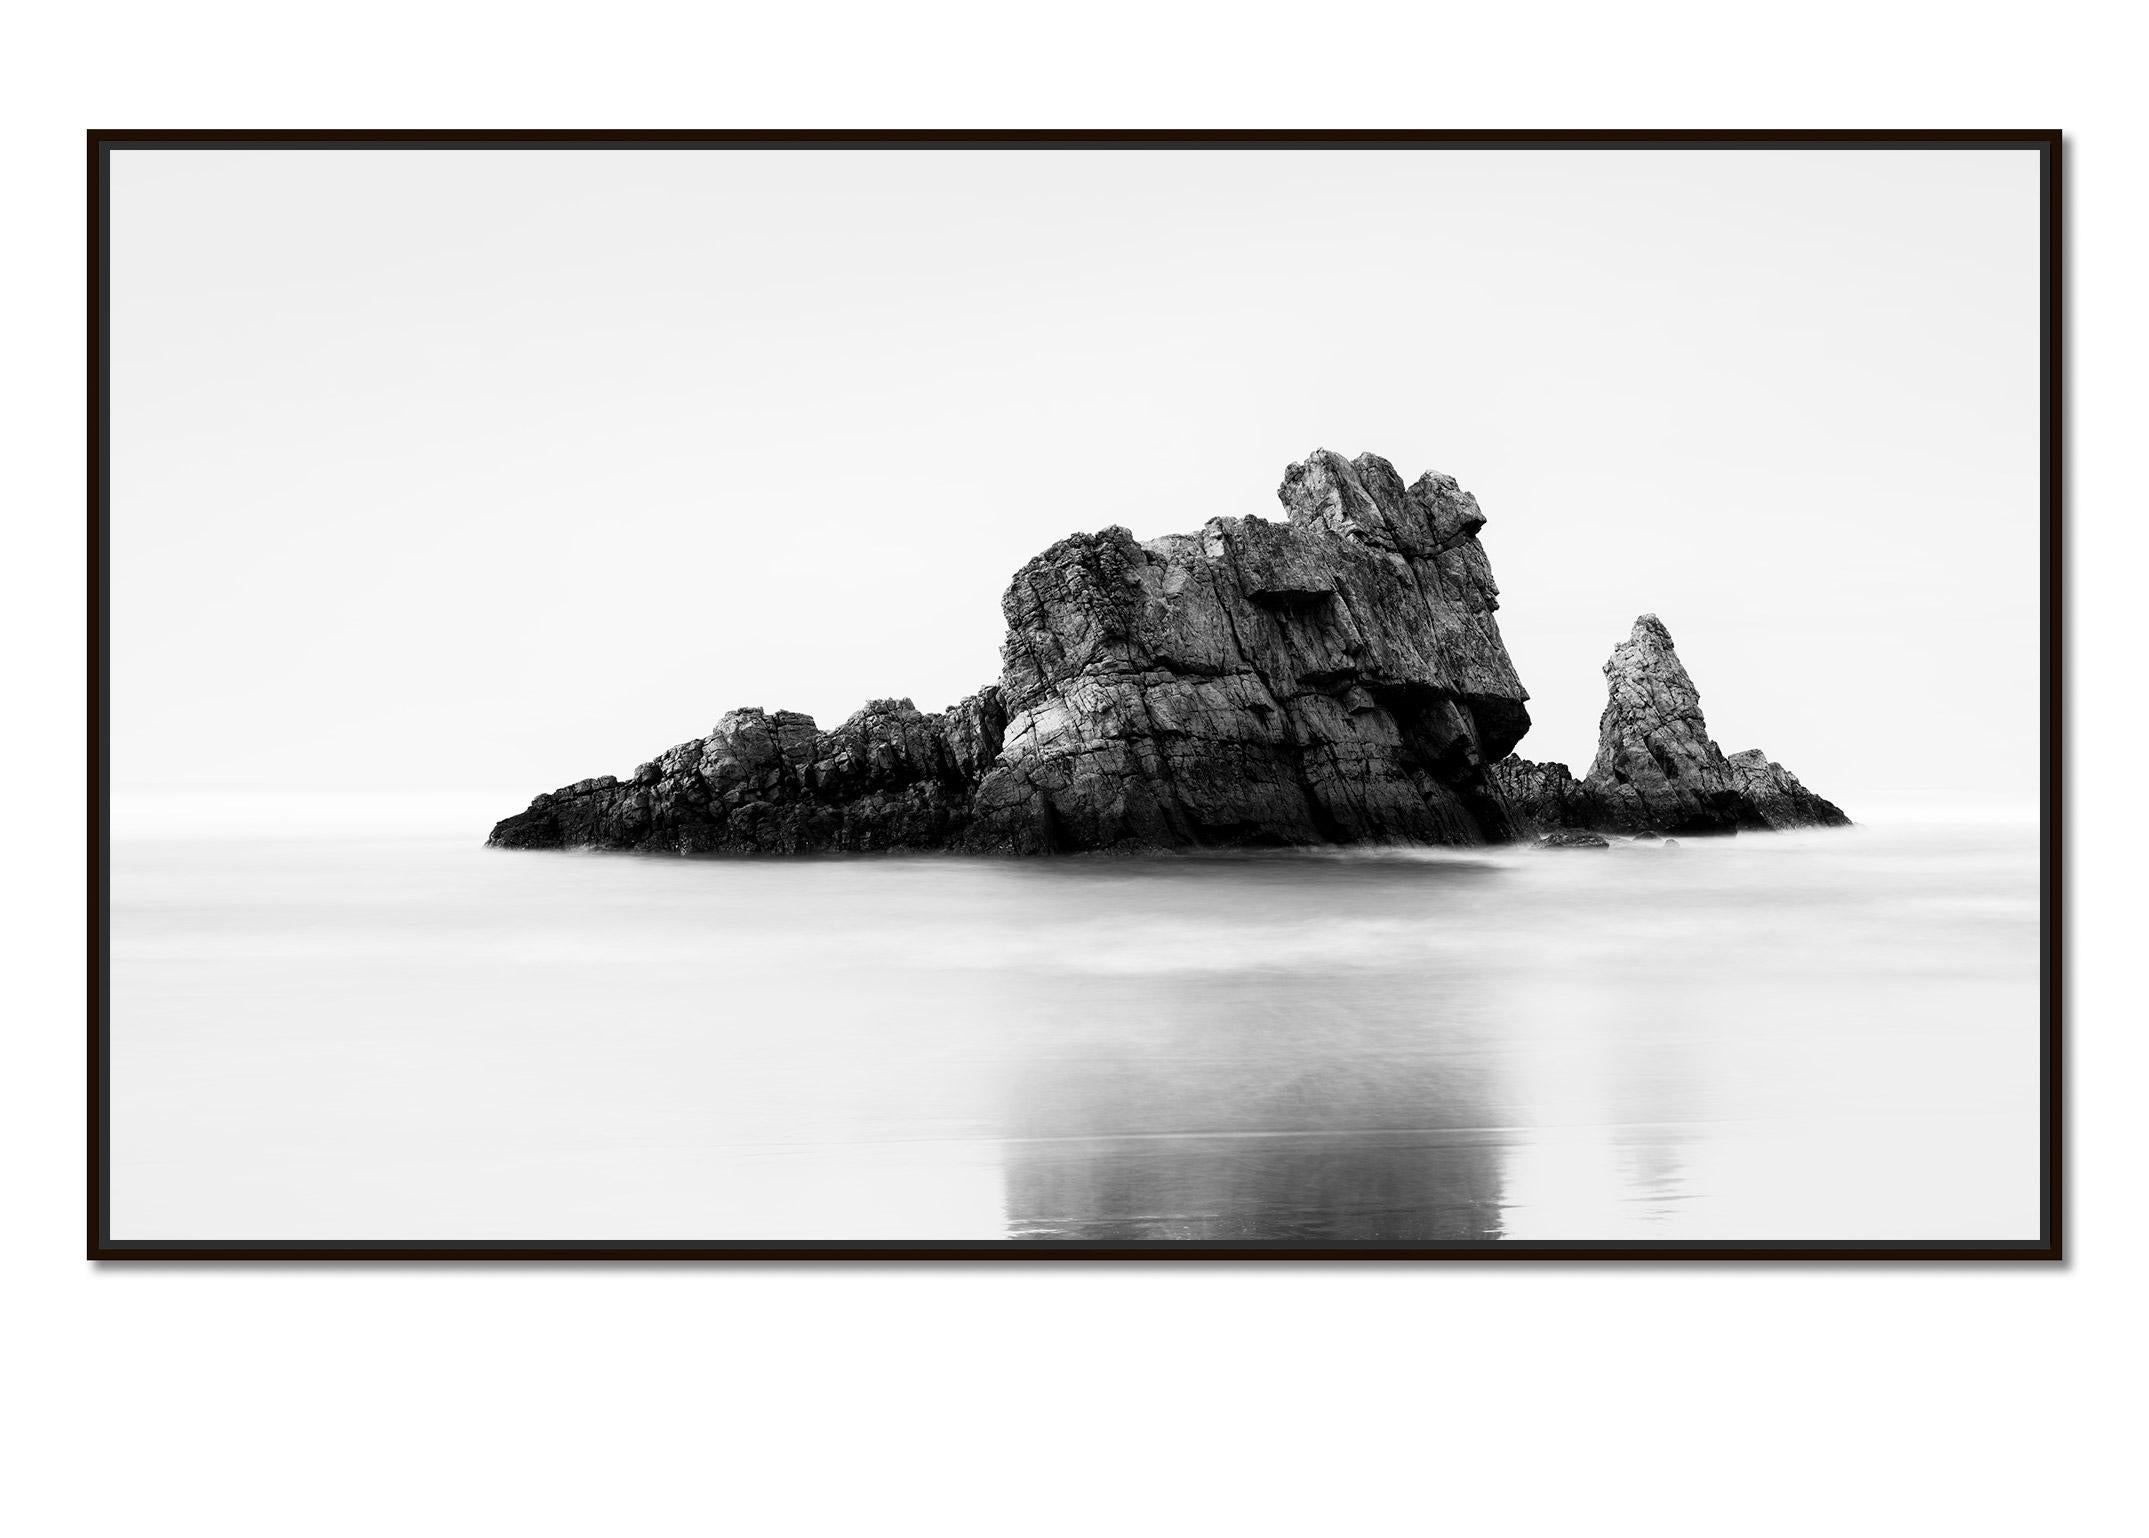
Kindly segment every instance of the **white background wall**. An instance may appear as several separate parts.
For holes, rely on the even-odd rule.
[[[1239,6],[1176,18],[1143,4],[1018,20],[999,8],[714,15],[703,8],[384,5],[357,12],[108,6],[78,24],[50,8],[16,20],[9,51],[4,405],[10,706],[7,1060],[0,1087],[7,1248],[3,1511],[22,1532],[376,1533],[665,1531],[1354,1531],[1393,1526],[1536,1532],[2122,1531],[2139,1486],[2143,1148],[2134,774],[2144,755],[2138,698],[2139,432],[2149,137],[2136,101],[2135,48],[2102,7],[1812,6],[1790,12],[1572,7],[1434,18],[1378,7]],[[109,125],[895,124],[2059,125],[2072,130],[2072,787],[2073,1264],[2058,1268],[1127,1267],[530,1269],[91,1268],[80,1260],[81,129]]]

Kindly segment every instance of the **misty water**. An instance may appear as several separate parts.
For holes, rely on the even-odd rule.
[[[1026,861],[917,857],[732,860],[490,851],[480,841],[499,805],[250,798],[137,798],[116,807],[113,870],[112,1150],[114,1238],[221,1240],[1201,1239],[1437,1243],[1530,1240],[1954,1240],[2035,1238],[2038,1222],[2037,834],[2031,822],[1920,823],[1609,848]]]

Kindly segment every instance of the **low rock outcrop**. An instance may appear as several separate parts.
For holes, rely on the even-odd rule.
[[[996,689],[989,688],[941,714],[920,713],[908,699],[874,701],[834,730],[820,732],[810,715],[750,708],[727,713],[709,736],[679,745],[639,767],[626,783],[605,775],[538,796],[526,811],[497,824],[488,842],[514,848],[594,847],[656,849],[685,853],[786,853],[938,848],[957,843],[969,824],[971,792],[982,770],[999,752],[1005,720]]]
[[[1768,759],[1761,749],[1749,749],[1730,755],[1727,760],[1746,807],[1770,828],[1781,829],[1821,826],[1847,826],[1851,821],[1837,806],[1805,788],[1794,773]]]
[[[1554,848],[1584,848],[1605,849],[1610,847],[1609,841],[1601,835],[1590,831],[1567,829],[1558,829],[1546,833],[1538,839],[1539,847]]]
[[[1600,721],[1598,753],[1587,775],[1577,782],[1565,766],[1510,758],[1494,767],[1493,778],[1519,824],[1536,831],[1585,828],[1617,832],[1730,833],[1740,830],[1849,825],[1847,816],[1757,749],[1726,757],[1709,736],[1697,689],[1677,656],[1669,631],[1654,614],[1644,614],[1604,665],[1609,700]]]
[[[1490,769],[1528,730],[1527,698],[1498,633],[1496,585],[1478,535],[1485,518],[1452,478],[1430,473],[1407,485],[1385,459],[1317,452],[1289,468],[1278,494],[1287,518],[1214,519],[1198,532],[1143,542],[1119,527],[1062,540],[1018,571],[1002,603],[1008,627],[1000,682],[940,716],[921,714],[907,701],[879,701],[830,733],[794,712],[734,711],[711,733],[644,764],[630,781],[586,780],[548,794],[495,828],[490,842],[513,847],[588,845],[688,852],[954,848],[1012,853],[1350,843],[1470,844],[1509,841],[1519,833]]]

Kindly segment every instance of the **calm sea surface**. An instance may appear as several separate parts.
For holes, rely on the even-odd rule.
[[[135,798],[115,807],[112,1204],[117,1239],[1269,1239],[1370,1241],[2033,1238],[2037,1232],[2038,1032],[2035,828],[2028,823],[1917,824],[1612,849],[1010,862],[929,857],[727,861],[486,850],[480,840],[512,796],[470,804]]]

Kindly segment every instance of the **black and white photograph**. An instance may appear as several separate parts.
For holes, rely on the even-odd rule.
[[[92,1255],[312,1257],[2059,1258],[2057,134],[1120,134],[110,135],[94,141],[93,851],[102,971],[93,1026]]]
[[[364,9],[123,1],[11,14],[0,306],[9,797],[0,1125],[7,1185],[0,1531],[62,1536],[1317,1534],[2100,1535],[2138,1528],[2149,1034],[2141,1029],[2144,477],[2134,445],[2149,404],[2149,133],[2130,18],[2110,7],[1825,0],[1803,7],[1160,3],[590,7],[384,0]]]

